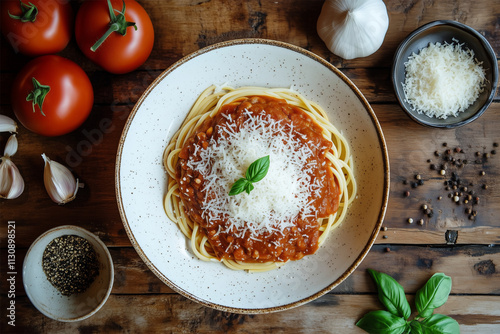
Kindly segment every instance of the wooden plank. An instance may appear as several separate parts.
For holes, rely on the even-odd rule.
[[[404,114],[398,106],[388,105],[373,105],[374,109],[382,126],[387,143],[391,168],[391,190],[389,204],[384,224],[390,228],[402,228],[407,229],[444,232],[448,230],[467,229],[474,234],[474,228],[492,226],[491,234],[500,226],[497,218],[500,214],[500,186],[498,182],[500,175],[500,153],[491,155],[491,151],[496,150],[495,143],[500,143],[500,135],[497,129],[500,127],[500,104],[494,103],[478,121],[452,131],[429,128],[417,124]],[[474,200],[464,203],[464,196],[460,196],[459,205],[447,196],[457,191],[467,194],[474,190],[474,197],[479,197],[479,201],[476,205]],[[451,180],[453,171],[462,182],[458,190],[447,189],[443,182]],[[443,161],[448,149],[452,150],[450,155],[456,159],[469,160],[461,167]],[[498,239],[494,240],[482,240],[481,235],[490,232],[483,228],[478,233],[478,238],[475,242],[486,244],[492,242],[498,243]],[[411,186],[417,174],[424,180],[424,184],[415,188]],[[429,218],[421,209],[424,204],[433,210],[433,216]],[[466,208],[477,212],[477,216],[470,220]],[[446,174],[442,176],[439,172],[441,164],[447,164]],[[411,238],[405,238],[403,242],[414,243]],[[405,136],[401,138],[401,128],[405,128]],[[438,165],[437,170],[431,170],[431,164]],[[413,225],[408,224],[407,218],[413,218]],[[422,227],[417,222],[421,219],[425,220]],[[460,153],[454,152],[457,147],[462,148]],[[483,157],[485,153],[491,156],[487,159]],[[440,157],[435,156],[434,151],[440,153]],[[403,194],[407,191],[411,194],[407,197]],[[462,186],[467,187],[467,191],[463,191]],[[485,184],[488,189],[482,189]],[[443,196],[440,201],[437,196]],[[484,171],[485,175],[480,174]]]
[[[406,293],[415,293],[422,284],[436,272],[443,272],[452,278],[453,284],[452,294],[469,294],[500,295],[500,284],[491,284],[491,282],[500,282],[500,272],[497,268],[500,262],[500,248],[484,246],[458,246],[450,248],[421,246],[408,246],[392,244],[376,244],[360,265],[348,279],[335,288],[332,293],[339,294],[349,294],[372,293],[376,291],[374,284],[365,270],[369,268],[384,272],[394,277],[405,289]],[[112,294],[168,294],[174,292],[151,272],[132,247],[112,247],[110,250],[114,265],[115,273],[115,279]],[[27,249],[16,249],[16,268],[19,278],[16,295],[26,295],[21,282],[21,270]],[[5,279],[0,284],[2,291],[8,291],[8,283]],[[0,255],[3,260],[7,257],[6,249],[1,249]],[[1,262],[0,269],[3,273],[8,271],[5,267],[5,261]]]
[[[384,308],[374,295],[326,295],[303,306],[278,313],[257,315],[231,314],[207,308],[176,294],[170,295],[148,295],[142,296],[112,295],[100,311],[90,318],[79,322],[65,323],[54,321],[37,312],[26,297],[21,297],[16,300],[16,311],[18,315],[16,327],[6,326],[4,333],[70,332],[89,333],[101,332],[110,333],[160,333],[276,333],[365,333],[354,325],[367,312]],[[453,317],[459,324],[462,333],[497,333],[500,325],[500,311],[498,307],[500,296],[451,296],[446,303],[435,312]],[[22,314],[31,314],[30,318],[23,318]],[[408,296],[411,303],[413,298]]]
[[[418,228],[415,223],[408,228],[389,228],[385,231],[381,231],[377,237],[376,243],[379,244],[421,244],[448,244],[467,245],[472,244],[491,245],[500,244],[500,228],[487,226],[467,227],[462,228],[458,227],[450,227],[450,230],[432,231],[425,228]]]
[[[441,236],[448,230],[461,230],[469,235],[466,239],[458,238],[459,243],[499,244],[498,234],[494,234],[500,223],[496,217],[500,216],[500,153],[478,164],[475,163],[475,152],[490,152],[495,141],[500,143],[500,139],[497,130],[500,126],[500,103],[494,103],[480,119],[465,127],[449,131],[429,128],[418,125],[406,116],[397,105],[377,104],[373,105],[383,129],[389,150],[391,169],[391,190],[389,204],[384,224],[393,231],[398,228],[408,231],[432,231],[426,237],[430,243],[442,243]],[[120,135],[131,107],[127,105],[115,105],[110,107],[96,106],[91,116],[80,129],[68,135],[56,138],[43,138],[22,128],[19,133],[19,150],[14,159],[25,180],[26,186],[24,194],[18,199],[0,202],[0,221],[17,220],[19,247],[28,247],[36,237],[49,228],[57,226],[62,222],[79,225],[96,233],[110,246],[128,246],[130,243],[124,229],[116,206],[113,168]],[[453,149],[459,146],[466,152],[461,154],[474,162],[456,170],[464,181],[476,183],[473,187],[480,198],[479,204],[470,207],[478,212],[474,220],[469,220],[465,210],[468,206],[462,204],[458,206],[447,197],[450,191],[446,191],[443,182],[449,179],[449,174],[444,177],[429,168],[428,158],[435,163],[434,150],[444,151],[443,142]],[[52,158],[68,165],[86,186],[79,193],[75,201],[59,207],[51,202],[43,186],[43,161],[39,155],[44,152]],[[400,233],[396,241],[402,243],[421,243],[426,241],[415,237],[410,233]],[[414,175],[420,173],[426,183],[414,189],[409,185],[404,185],[403,180],[413,181]],[[431,218],[426,218],[421,209],[423,203],[433,208],[435,215]],[[3,147],[9,135],[3,132],[0,136],[0,142]],[[0,240],[5,240],[7,231],[3,228],[0,232]],[[404,141],[400,138],[401,128],[406,129]],[[425,218],[423,227],[416,223],[420,218]],[[407,198],[402,197],[406,190],[412,194]],[[407,224],[408,218],[414,219],[414,225]],[[482,184],[488,184],[488,189],[482,189]],[[88,212],[100,212],[90,217]],[[481,170],[487,173],[483,176],[478,175]],[[95,168],[95,166],[110,166],[107,168]],[[69,209],[72,219],[68,221]],[[419,149],[414,148],[417,140]],[[436,196],[443,196],[441,201]]]
[[[498,55],[500,50],[500,33],[497,27],[497,20],[500,9],[500,3],[487,0],[473,1],[455,1],[451,0],[429,1],[399,1],[392,0],[388,1],[384,1],[387,7],[389,16],[389,28],[381,48],[374,54],[368,57],[360,58],[352,60],[343,61],[343,66],[348,67],[354,67],[391,66],[394,54],[398,46],[412,31],[425,24],[437,20],[451,20],[463,23],[471,27],[476,30],[484,36]]]
[[[97,105],[109,105],[113,106],[122,105],[126,105],[133,107],[140,97],[148,87],[164,70],[145,69],[147,70],[137,71],[118,76],[114,76],[103,72],[97,71],[88,73],[94,89],[94,103]],[[341,68],[341,70],[359,89],[370,103],[375,104],[386,103],[397,104],[392,84],[390,68]],[[0,86],[11,87],[15,77],[15,73],[4,73],[0,78]],[[6,89],[0,91],[0,105],[10,105],[10,90]],[[497,90],[495,97],[495,102],[500,102],[500,91]]]
[[[426,23],[436,20],[455,20],[469,25],[484,35],[492,45],[496,53],[500,54],[500,36],[496,27],[500,4],[489,0],[480,0],[472,2],[447,0],[424,2],[401,1],[391,0],[385,1],[390,21],[389,28],[381,48],[372,56],[351,60],[343,60],[331,53],[317,34],[316,23],[324,1],[322,0],[276,2],[272,0],[246,0],[242,6],[234,6],[231,0],[209,1],[139,1],[150,15],[155,29],[155,48],[143,68],[165,69],[174,61],[203,47],[219,42],[241,38],[264,38],[284,41],[307,49],[329,60],[335,65],[342,67],[390,67],[394,53],[400,42],[413,30]],[[0,63],[4,69],[17,71],[29,58],[15,54],[3,38]],[[100,69],[82,55],[73,39],[69,46],[60,54],[76,61],[87,71],[93,72]],[[224,16],[224,20],[213,19]],[[75,11],[79,8],[75,3]]]

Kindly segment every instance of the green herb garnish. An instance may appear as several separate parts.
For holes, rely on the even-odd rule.
[[[447,316],[433,313],[435,308],[442,306],[447,300],[451,289],[451,278],[441,273],[437,273],[432,276],[422,288],[417,291],[415,299],[415,304],[417,313],[413,319],[410,319],[411,309],[401,285],[389,275],[368,269],[368,271],[377,285],[378,295],[380,301],[386,308],[386,310],[371,311],[355,324],[369,333],[377,334],[380,333],[400,334],[405,333],[460,333],[459,325],[457,321]]]
[[[249,194],[254,188],[253,183],[257,182],[263,179],[267,174],[270,164],[269,155],[258,159],[251,164],[246,171],[245,178],[241,178],[234,183],[229,192],[229,196],[237,195],[245,191]]]

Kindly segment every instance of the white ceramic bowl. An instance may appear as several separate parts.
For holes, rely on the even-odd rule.
[[[23,265],[23,282],[26,293],[33,305],[42,313],[52,319],[64,322],[71,322],[83,320],[93,315],[104,305],[110,294],[113,285],[114,277],[114,270],[111,256],[105,244],[96,236],[90,232],[77,226],[66,225],[51,229],[44,233],[36,239],[30,247],[26,255]],[[54,239],[64,235],[74,235],[82,237],[88,240],[93,247],[97,255],[99,263],[99,274],[89,288],[85,291],[81,293],[68,296],[63,296],[48,280],[42,268],[42,256],[47,245]]]
[[[362,94],[349,79],[327,61],[301,48],[282,42],[258,39],[245,39],[225,42],[202,49],[178,61],[156,79],[137,102],[124,129],[118,150],[116,166],[116,186],[118,206],[126,230],[133,245],[143,260],[158,277],[176,291],[195,301],[220,310],[238,313],[265,313],[279,311],[304,304],[330,291],[352,273],[368,252],[380,229],[387,205],[389,189],[389,164],[386,144],[375,114]],[[163,151],[181,124],[200,93],[210,85],[225,83],[233,86],[290,87],[322,106],[327,112],[330,120],[345,136],[349,142],[354,159],[354,170],[359,186],[356,199],[349,209],[345,220],[329,236],[327,240],[315,254],[287,264],[277,270],[261,273],[234,271],[217,262],[205,262],[198,259],[191,251],[186,239],[176,224],[168,219],[162,206],[167,186],[167,177],[162,162]]]

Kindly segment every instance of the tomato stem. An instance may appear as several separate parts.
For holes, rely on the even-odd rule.
[[[36,6],[30,2],[29,1],[28,5],[24,3],[20,0],[21,15],[14,15],[9,12],[8,13],[11,18],[20,20],[20,21],[24,23],[27,22],[35,22],[37,14],[38,14],[38,10]]]
[[[40,84],[33,76],[32,78],[32,82],[34,87],[33,91],[30,92],[26,98],[26,101],[32,101],[32,106],[34,114],[35,112],[35,105],[38,105],[41,113],[44,116],[46,116],[43,111],[42,108],[43,103],[46,96],[50,90],[50,86]]]
[[[110,22],[108,30],[105,33],[90,49],[94,52],[98,49],[101,45],[113,32],[117,32],[123,36],[126,35],[127,29],[128,27],[133,26],[137,31],[137,27],[135,22],[130,22],[126,21],[125,16],[125,11],[126,7],[125,5],[125,1],[123,0],[123,6],[121,11],[113,9],[110,0],[107,0],[110,14]],[[119,14],[115,16],[115,10]]]

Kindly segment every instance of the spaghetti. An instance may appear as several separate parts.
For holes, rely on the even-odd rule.
[[[277,88],[244,87],[236,89],[228,86],[211,86],[200,95],[181,126],[165,149],[163,161],[169,176],[168,189],[164,201],[165,212],[189,240],[191,248],[197,257],[206,261],[221,261],[230,268],[235,270],[266,271],[279,267],[289,260],[297,260],[316,251],[333,229],[344,220],[349,204],[354,200],[357,188],[353,173],[352,157],[346,139],[329,121],[323,108],[290,89]],[[253,192],[228,197],[229,189],[238,178],[242,177],[251,163],[264,155],[269,155],[271,161],[268,175],[256,184]]]

